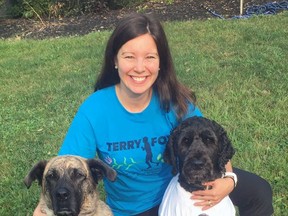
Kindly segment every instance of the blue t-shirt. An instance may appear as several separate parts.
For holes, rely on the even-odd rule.
[[[107,199],[107,203],[111,208],[115,216],[125,216],[138,214],[160,204],[163,195],[168,184],[172,177],[171,172],[171,167],[163,162],[163,152],[167,143],[170,132],[177,124],[175,113],[173,112],[166,113],[161,109],[157,94],[153,93],[151,100],[147,108],[143,111],[139,113],[130,113],[120,103],[116,95],[115,85],[107,88],[97,91],[87,98],[80,107],[69,129],[63,144],[58,155],[63,155],[68,154],[81,156],[87,158],[93,158],[97,155],[101,159],[117,171],[117,178],[115,182],[111,182],[104,178],[104,185]],[[202,115],[198,108],[190,104],[188,116]]]

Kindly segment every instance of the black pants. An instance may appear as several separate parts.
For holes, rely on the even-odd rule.
[[[270,216],[273,214],[272,197],[272,190],[270,185],[267,181],[260,177],[252,173],[235,168],[233,168],[233,172],[237,175],[238,179],[238,183],[236,187],[229,196],[231,199],[234,205],[238,207],[241,216]]]
[[[270,185],[267,181],[260,177],[252,173],[235,168],[233,168],[233,172],[237,174],[238,180],[237,186],[230,195],[229,195],[234,205],[238,207],[240,216],[270,216],[273,214],[272,197],[272,190]],[[158,216],[158,210],[159,206],[155,207],[136,216]]]

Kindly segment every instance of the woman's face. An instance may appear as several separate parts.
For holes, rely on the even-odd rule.
[[[147,33],[131,40],[125,43],[120,49],[116,56],[115,65],[118,67],[118,71],[120,79],[120,87],[126,89],[131,93],[136,94],[143,94],[149,92],[153,84],[158,77],[160,60],[155,42],[151,35]]]

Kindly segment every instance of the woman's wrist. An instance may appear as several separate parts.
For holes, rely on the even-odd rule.
[[[235,173],[231,172],[225,172],[223,178],[227,178],[232,179],[234,184],[234,189],[236,187],[238,180],[237,175]]]

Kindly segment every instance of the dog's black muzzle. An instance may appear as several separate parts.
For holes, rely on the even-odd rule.
[[[198,175],[207,175],[209,171],[209,170],[213,169],[212,164],[210,158],[203,156],[197,156],[197,154],[195,155],[190,156],[183,161],[183,165],[181,169],[183,170],[181,170],[186,177],[190,177],[193,178],[193,176]]]
[[[58,216],[76,216],[78,215],[80,211],[81,197],[82,197],[77,188],[73,187],[72,183],[68,184],[64,181],[65,182],[59,182],[55,189],[51,195],[52,204],[53,208],[54,214]]]
[[[207,153],[207,149],[203,148],[203,143],[200,143],[202,142],[198,140],[193,142],[187,150],[187,154],[182,156],[181,155],[182,160],[180,163],[180,174],[189,184],[202,183],[203,180],[207,180],[211,177],[213,168],[213,164],[211,159]]]

